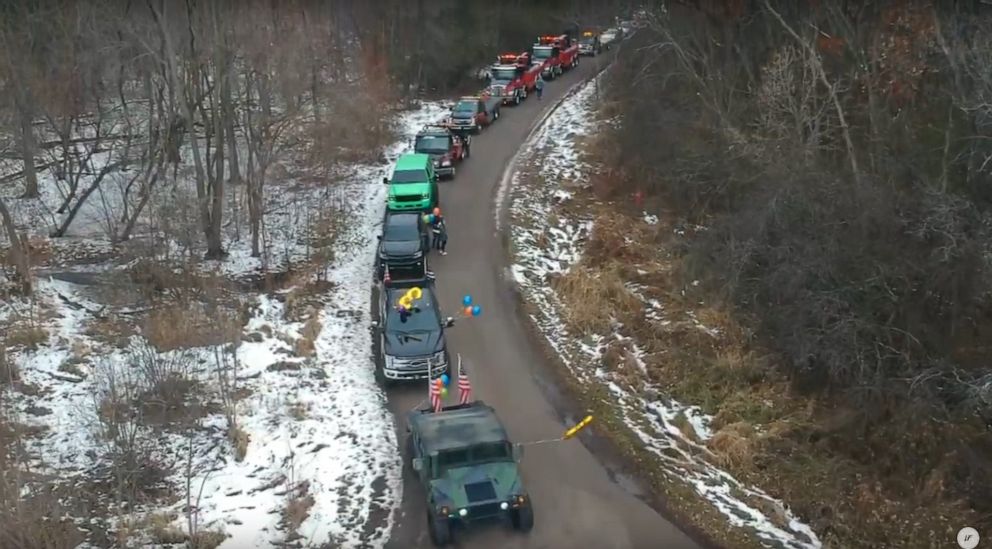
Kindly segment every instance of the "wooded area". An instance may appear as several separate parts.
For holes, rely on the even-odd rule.
[[[825,456],[843,455],[871,467],[891,498],[946,503],[988,518],[992,509],[992,443],[992,371],[989,366],[992,325],[992,142],[988,136],[992,93],[992,12],[979,2],[801,2],[762,0],[671,3],[631,40],[617,66],[616,81],[631,84],[613,89],[625,122],[614,136],[618,177],[601,194],[613,198],[640,191],[685,224],[706,227],[681,242],[684,279],[702,281],[710,294],[732,308],[753,331],[747,345],[759,353],[770,348],[795,389],[826,409],[814,431]]]

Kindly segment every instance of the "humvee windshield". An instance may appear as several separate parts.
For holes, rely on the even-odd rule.
[[[495,443],[487,443],[474,445],[467,448],[438,452],[436,460],[436,474],[441,475],[448,469],[480,464],[497,461],[512,461],[512,454],[509,442],[499,442]]]

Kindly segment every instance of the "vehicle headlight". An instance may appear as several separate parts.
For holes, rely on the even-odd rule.
[[[429,194],[425,192],[426,193],[422,193],[422,199],[427,199],[429,198]]]
[[[439,351],[433,355],[431,361],[435,364],[445,364],[446,360],[444,351]]]
[[[468,510],[464,508],[458,510],[458,512],[459,516],[463,517],[467,516],[468,512]]]
[[[389,355],[385,355],[384,360],[384,362],[385,368],[390,369],[395,369],[395,357]]]
[[[441,162],[441,165],[447,167],[451,165],[451,161],[446,159]]]
[[[434,161],[434,166],[436,167],[440,166],[441,163],[438,161]]]
[[[423,252],[420,250],[419,250],[415,252],[412,257],[415,259],[418,259],[422,257],[423,256]]]
[[[500,503],[500,509],[505,511],[506,510],[509,508],[509,504],[505,501]]]

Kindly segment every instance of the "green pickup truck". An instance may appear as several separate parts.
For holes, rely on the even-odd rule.
[[[439,205],[439,190],[437,182],[437,176],[430,155],[414,153],[401,155],[396,162],[391,179],[387,177],[383,179],[384,184],[389,185],[387,209],[391,211],[420,211],[429,212]]]

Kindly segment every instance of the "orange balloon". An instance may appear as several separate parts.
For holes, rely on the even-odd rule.
[[[472,314],[472,307],[470,306],[468,306],[463,309],[463,314],[466,316],[471,316]]]

